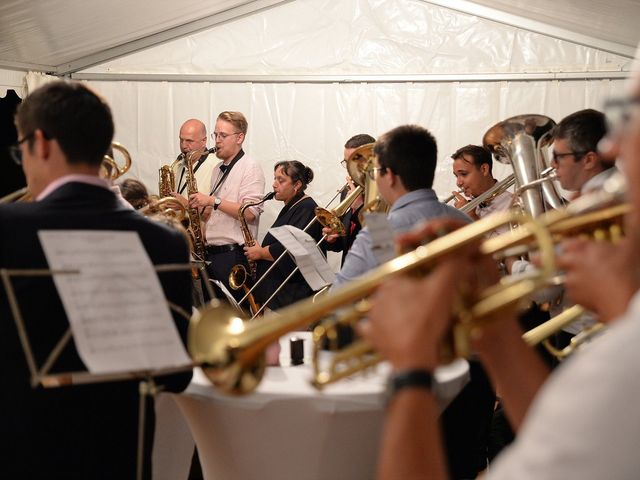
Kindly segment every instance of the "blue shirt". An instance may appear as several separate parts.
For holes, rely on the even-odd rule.
[[[472,222],[469,217],[455,208],[440,202],[433,189],[420,189],[409,192],[398,199],[391,208],[387,217],[395,234],[401,233],[412,229],[417,225],[427,220],[444,217],[459,219],[468,222]],[[334,290],[340,286],[349,282],[379,265],[378,261],[373,253],[371,236],[366,226],[358,234],[351,248],[348,253],[341,269],[338,273],[331,289]]]

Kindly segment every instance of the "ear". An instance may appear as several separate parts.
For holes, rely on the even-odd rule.
[[[39,158],[48,159],[50,155],[51,151],[51,147],[50,140],[45,137],[44,133],[40,129],[36,129],[34,133],[34,139],[32,147],[35,151],[35,153]]]
[[[489,166],[487,163],[484,163],[480,165],[480,171],[484,177],[491,175],[490,174],[490,171]]]
[[[601,163],[600,159],[597,153],[592,151],[590,151],[583,157],[584,159],[584,169],[587,170],[591,170],[595,169],[599,167]]]
[[[237,135],[236,136],[236,142],[239,146],[240,145],[243,143],[245,134],[241,132]]]

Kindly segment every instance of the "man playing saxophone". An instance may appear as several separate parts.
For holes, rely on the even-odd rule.
[[[215,141],[216,153],[219,162],[215,165],[209,190],[205,193],[194,193],[189,196],[189,203],[192,208],[204,209],[211,208],[211,213],[206,223],[206,248],[209,274],[212,278],[220,281],[229,289],[236,299],[240,300],[243,295],[242,290],[232,290],[229,284],[229,274],[235,265],[242,264],[248,267],[242,246],[244,239],[238,213],[242,204],[246,202],[257,202],[264,196],[265,180],[263,171],[257,162],[242,149],[248,127],[247,120],[241,112],[226,111],[219,114],[212,137]],[[244,214],[254,239],[257,234],[259,216],[263,208],[257,205],[247,209]]]

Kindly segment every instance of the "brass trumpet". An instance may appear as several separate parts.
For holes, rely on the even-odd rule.
[[[321,319],[341,308],[349,306],[367,297],[384,281],[397,275],[419,270],[426,266],[431,265],[445,254],[451,253],[472,242],[483,239],[486,233],[504,224],[518,221],[519,229],[494,238],[483,240],[480,247],[481,254],[500,257],[516,246],[535,244],[541,255],[541,268],[537,274],[509,284],[493,286],[480,294],[479,301],[458,314],[459,321],[453,331],[454,347],[458,354],[464,354],[471,332],[480,327],[484,318],[504,308],[518,303],[543,286],[555,272],[553,237],[561,237],[600,228],[605,222],[619,224],[623,215],[628,211],[628,205],[605,207],[620,200],[620,192],[606,189],[580,198],[562,210],[549,212],[536,219],[519,212],[501,212],[468,225],[381,265],[367,274],[336,291],[314,300],[307,299],[280,310],[278,314],[254,323],[245,322],[233,308],[217,304],[195,314],[191,320],[188,337],[189,350],[194,360],[202,365],[203,370],[212,383],[227,393],[236,394],[248,393],[257,387],[265,368],[264,352],[267,346],[286,333]],[[316,365],[316,374],[312,383],[319,388],[337,379],[367,367],[372,362],[358,363],[360,355],[374,353],[366,342],[360,341],[350,345],[340,358],[348,362],[347,366],[334,365],[328,372],[321,372]],[[358,318],[367,311],[367,304],[361,304],[343,316]]]

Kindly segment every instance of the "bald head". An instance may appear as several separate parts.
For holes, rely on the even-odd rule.
[[[204,123],[196,119],[190,119],[185,121],[181,127],[179,132],[180,146],[181,153],[186,153],[206,147],[207,139],[206,127],[205,127]]]

